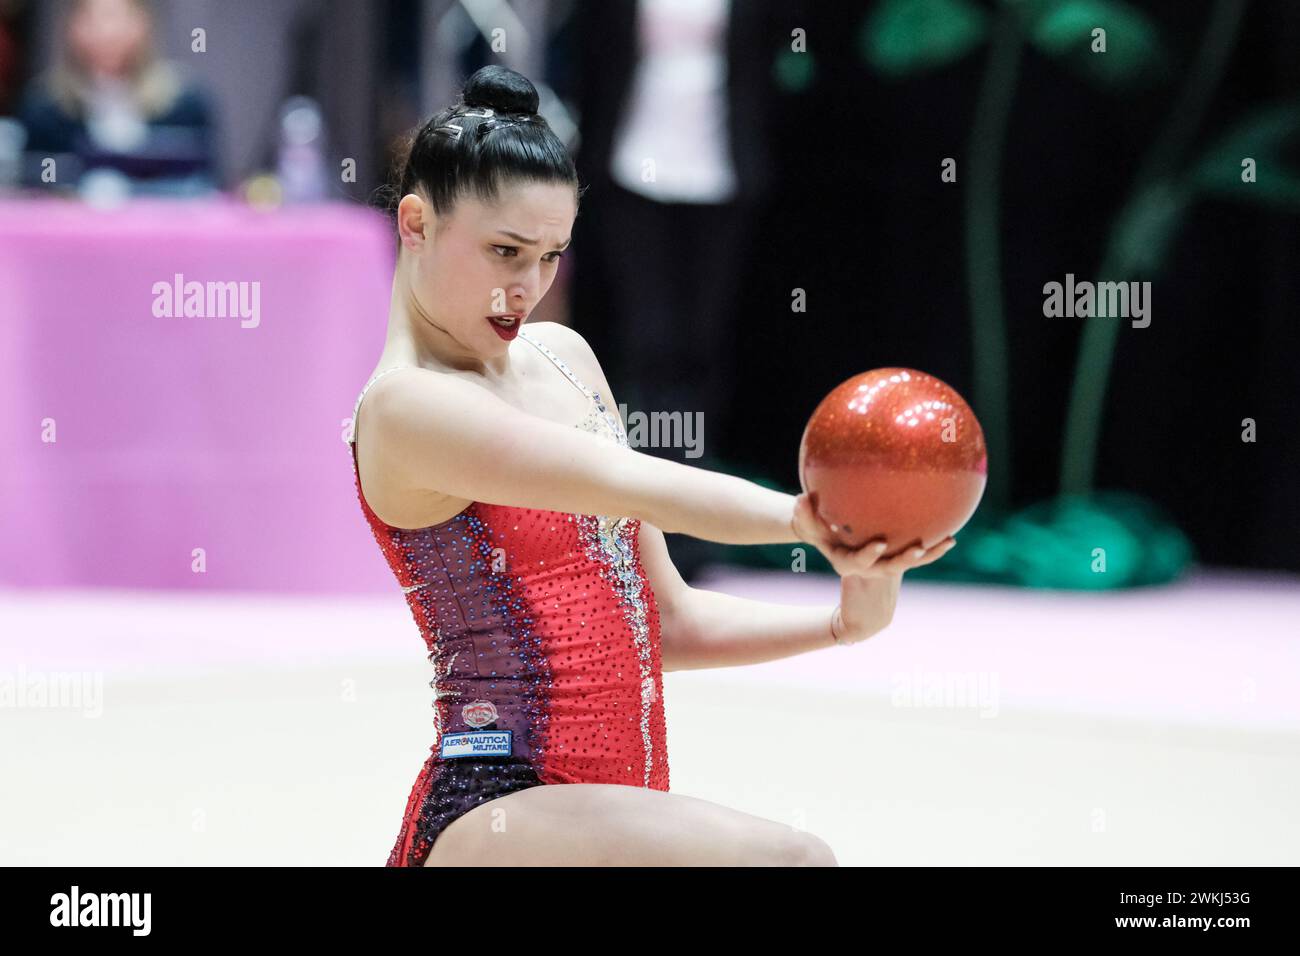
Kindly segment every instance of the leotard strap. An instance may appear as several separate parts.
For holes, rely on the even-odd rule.
[[[352,435],[349,440],[349,444],[355,444],[356,436],[356,428],[357,418],[362,401],[372,385],[385,375],[398,370],[416,367],[414,366],[395,366],[381,371],[373,376],[366,384],[361,391],[354,407],[354,413],[352,419]]]
[[[572,371],[565,362],[546,346],[521,329],[519,336],[532,344],[544,355],[581,391],[590,399],[596,402],[600,401],[599,395],[582,382]]]

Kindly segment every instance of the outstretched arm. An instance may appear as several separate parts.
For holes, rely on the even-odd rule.
[[[935,561],[952,546],[952,538],[923,553],[907,552],[885,562],[878,562],[879,551],[870,543],[855,551],[835,545],[813,513],[805,494],[797,500],[795,525],[803,530],[799,539],[787,535],[780,540],[814,542],[841,575],[841,604],[809,606],[775,604],[687,586],[672,563],[661,528],[643,519],[639,535],[639,553],[659,609],[663,669],[667,671],[741,665],[770,661],[830,646],[854,644],[885,629],[892,619],[901,576],[905,570]],[[592,350],[578,332],[547,322],[544,331],[554,349],[565,354],[583,379],[597,388],[610,407],[617,407],[608,382]]]
[[[946,539],[927,551],[911,551],[883,562],[857,559],[861,572],[842,576],[840,604],[805,606],[771,603],[693,587],[683,582],[670,560],[662,533],[652,526],[641,525],[640,554],[660,609],[662,661],[663,671],[724,667],[766,662],[823,648],[856,644],[884,630],[892,621],[902,576],[906,570],[936,561],[953,546],[953,538]]]
[[[765,662],[833,645],[830,627],[833,606],[789,606],[747,599],[693,587],[683,581],[672,562],[661,530],[643,522],[639,534],[640,556],[659,608],[662,663],[663,671],[717,667]]]
[[[831,633],[832,605],[795,606],[743,598],[719,592],[688,587],[688,592],[681,601],[673,632],[663,640],[663,667],[664,671],[726,667],[766,662],[836,645]],[[875,630],[881,630],[889,621],[884,619]]]
[[[751,544],[793,541],[794,496],[736,477],[650,456],[614,444],[591,433],[523,412],[475,383],[417,368],[387,376],[375,385],[359,412],[358,439],[379,446],[384,473],[362,474],[362,482],[385,481],[385,487],[404,492],[432,492],[499,505],[587,514],[627,515],[669,530],[723,543]]]
[[[659,607],[662,664],[665,671],[759,663],[832,645],[830,624],[833,606],[788,606],[744,599],[727,594],[694,588],[685,582],[672,562],[661,527],[643,520],[639,532],[639,554]],[[572,329],[548,324],[544,330],[554,349],[570,357],[580,376],[599,391],[611,408],[618,408],[610,386],[590,346]]]

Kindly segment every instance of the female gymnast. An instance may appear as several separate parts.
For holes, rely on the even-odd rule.
[[[534,85],[515,71],[488,65],[470,77],[457,104],[435,115],[412,137],[395,198],[399,247],[385,347],[353,410],[352,456],[360,506],[413,612],[433,665],[435,742],[412,788],[388,866],[529,865],[836,865],[827,843],[802,830],[670,791],[661,675],[666,670],[750,664],[865,640],[890,623],[903,571],[941,558],[954,539],[879,561],[885,541],[851,550],[838,546],[806,498],[631,450],[601,366],[581,335],[558,323],[523,325],[554,280],[582,196],[572,158],[540,115]],[[841,601],[834,609],[767,604],[689,587],[668,559],[664,531],[733,544],[804,542],[818,547],[841,577]]]

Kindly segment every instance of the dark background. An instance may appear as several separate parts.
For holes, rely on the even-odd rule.
[[[781,91],[761,120],[772,128],[773,186],[745,248],[734,338],[739,376],[729,422],[708,430],[711,446],[739,472],[796,490],[795,449],[810,412],[834,384],[869,368],[898,365],[928,370],[972,398],[973,370],[964,224],[973,113],[989,55],[988,42],[944,65],[901,78],[883,76],[866,62],[859,45],[863,21],[880,3],[799,3],[790,6],[806,29],[813,66],[809,83]],[[1104,415],[1095,487],[1137,492],[1161,506],[1189,536],[1203,563],[1300,570],[1300,512],[1294,497],[1300,462],[1300,335],[1300,208],[1203,197],[1188,212],[1153,283],[1152,323],[1141,330],[1122,320]],[[1043,283],[1092,275],[1145,152],[1180,93],[1216,3],[1212,0],[1155,0],[1135,4],[1157,25],[1170,60],[1166,78],[1123,90],[1103,88],[1029,46],[1022,53],[1000,171],[1002,283],[1008,333],[1012,507],[1026,506],[1056,494],[1067,400],[1084,320],[1042,316]],[[424,119],[430,86],[420,12],[449,4],[416,0],[271,0],[260,4],[178,0],[160,4],[160,46],[179,59],[193,22],[207,24],[212,52],[200,61],[222,117],[222,180],[231,187],[273,157],[274,113],[281,98],[297,91],[319,97],[326,111],[335,155],[359,157],[359,183],[336,187],[344,200],[374,204],[389,170],[395,134]],[[1249,2],[1224,76],[1180,163],[1194,157],[1250,112],[1271,103],[1300,100],[1300,5],[1288,0]],[[49,60],[54,5],[0,2],[0,111],[12,106],[16,88]],[[584,89],[582,4],[561,4],[538,63],[546,82],[575,107],[595,92]],[[619,290],[602,284],[591,255],[584,255],[581,216],[570,263],[585,291],[571,320],[602,356],[606,321],[617,321]],[[467,45],[448,73],[465,77],[492,56],[484,42]],[[1294,137],[1261,175],[1286,169],[1300,183],[1300,146]],[[958,159],[958,183],[940,181],[940,161]],[[790,312],[791,289],[806,290],[808,312]],[[1257,442],[1241,442],[1242,419],[1257,421]],[[991,15],[1001,4],[979,0]]]
[[[928,75],[896,81],[874,75],[854,49],[860,13],[823,3],[810,10],[818,70],[814,83],[780,117],[778,188],[755,240],[737,340],[746,387],[731,423],[728,452],[790,488],[798,488],[792,456],[809,414],[832,385],[868,368],[899,365],[924,369],[971,395],[972,373],[964,251],[961,169],[987,49]],[[1171,245],[1164,273],[1152,282],[1152,325],[1140,330],[1122,322],[1105,414],[1095,486],[1138,492],[1163,506],[1194,543],[1200,560],[1211,564],[1300,569],[1300,511],[1296,503],[1300,450],[1300,335],[1300,219],[1295,212],[1226,200],[1199,202]],[[1032,50],[1025,51],[1002,164],[1003,280],[1009,350],[1014,505],[1028,504],[1056,494],[1067,396],[1083,320],[1042,316],[1043,283],[1097,269],[1105,236],[1153,132],[1169,110],[1177,84],[1120,94],[1102,91]],[[1192,149],[1215,140],[1234,118],[1263,103],[1300,96],[1300,6],[1280,1],[1250,4],[1231,63]],[[1196,52],[1211,4],[1193,1],[1142,4],[1160,24],[1179,71]],[[959,182],[941,183],[938,164],[947,155],[959,159]],[[792,316],[787,303],[794,286],[808,290],[808,313]],[[1241,420],[1257,420],[1257,442],[1241,442]],[[1300,171],[1300,151],[1291,143],[1288,168]]]

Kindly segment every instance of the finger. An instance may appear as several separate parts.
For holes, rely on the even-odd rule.
[[[857,566],[865,570],[875,567],[888,547],[887,541],[880,539],[867,543],[856,551]]]
[[[844,545],[836,545],[847,557],[862,558],[870,557],[873,561],[887,550],[887,542],[883,539],[872,539],[857,547],[851,547]]]
[[[955,539],[949,537],[927,550],[919,546],[911,546],[904,552],[894,557],[888,564],[889,569],[901,573],[914,568],[923,566],[937,560],[955,545]]]
[[[801,509],[796,513],[795,522],[795,530],[801,542],[810,545],[824,552],[832,541],[832,537],[822,523],[805,509]]]
[[[887,542],[882,539],[877,539],[868,542],[856,548],[851,548],[841,545],[834,545],[833,549],[837,558],[845,570],[840,571],[841,575],[857,573],[861,574],[873,567],[887,548]]]
[[[940,548],[949,549],[956,545],[956,538],[949,536],[930,548],[929,551],[932,552]]]
[[[916,566],[916,562],[925,555],[925,550],[918,546],[910,546],[903,551],[888,559],[878,562],[876,570],[882,570],[888,573],[902,573],[912,567]]]
[[[801,526],[800,530],[805,533],[808,543],[812,543],[820,548],[826,546],[835,541],[835,537],[829,526],[817,513],[810,496],[805,493],[796,498],[796,522]]]
[[[955,541],[941,543],[927,551],[924,556],[914,563],[912,567],[918,567],[933,563],[941,558],[955,546]]]

